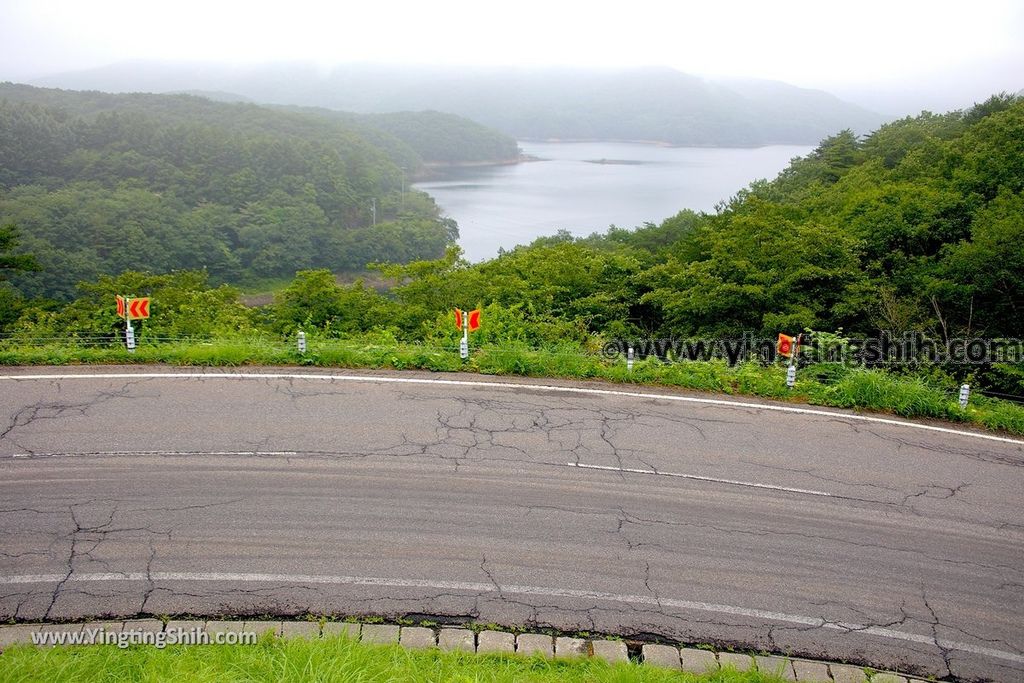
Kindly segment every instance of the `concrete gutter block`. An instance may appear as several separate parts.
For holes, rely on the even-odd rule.
[[[81,632],[83,628],[83,623],[59,624],[42,624],[39,632],[76,634]],[[44,647],[52,647],[52,645],[47,645]]]
[[[257,633],[258,636],[262,636],[269,631],[280,638],[283,625],[281,621],[261,620],[255,620],[253,621],[245,621],[245,630]]]
[[[316,639],[320,637],[321,627],[318,621],[286,621],[282,623],[282,637],[301,637],[309,639]]]
[[[671,646],[657,644],[645,643],[642,647],[643,662],[646,664],[679,670],[681,666],[679,650]]]
[[[107,638],[117,639],[123,629],[123,623],[119,621],[90,621],[82,624],[83,644],[94,644],[98,645],[107,643]],[[117,642],[115,639],[111,642]]]
[[[171,632],[177,630],[182,632],[183,634],[195,631],[205,632],[205,621],[195,620],[171,620],[165,625],[164,632]]]
[[[590,643],[594,658],[598,657],[612,664],[629,661],[627,646],[624,641],[606,640],[595,640]]]
[[[763,673],[768,673],[779,676],[784,680],[791,681],[797,681],[796,676],[789,659],[781,657],[771,656],[756,656],[755,659],[757,670]]]
[[[552,658],[554,653],[554,641],[551,636],[540,634],[519,634],[516,639],[516,649],[518,653],[528,656],[538,653],[548,658]]]
[[[849,665],[837,664],[828,664],[834,683],[864,683],[868,680],[866,674],[862,668]]]
[[[341,635],[347,638],[357,640],[360,638],[360,624],[348,622],[325,622],[322,627],[322,636],[326,638]]]
[[[158,633],[163,631],[164,627],[163,622],[157,619],[139,619],[135,620],[127,620],[122,623],[122,632],[143,632]]]
[[[397,643],[399,640],[400,630],[399,626],[394,625],[374,624],[363,624],[361,631],[361,641],[367,643],[388,644]]]
[[[888,672],[881,673],[877,673],[871,676],[871,683],[908,683],[907,678],[899,674]]]
[[[438,638],[438,645],[442,650],[472,652],[476,651],[475,640],[475,635],[472,630],[461,628],[442,628],[439,633]]]
[[[817,683],[828,682],[830,678],[827,664],[823,662],[797,659],[792,661],[792,665],[796,676],[796,680],[805,683]]]
[[[41,629],[39,624],[19,624],[15,625],[10,625],[0,626],[0,651],[11,645],[18,644],[31,644],[31,634],[35,632],[39,632]]]
[[[514,634],[505,632],[486,630],[479,633],[477,639],[478,643],[477,648],[477,653],[508,653],[510,654],[515,652],[515,638]]]
[[[692,648],[680,648],[680,654],[681,668],[685,671],[700,674],[704,674],[715,671],[719,668],[718,660],[714,652],[707,650]]]
[[[422,627],[402,627],[400,634],[400,644],[404,647],[412,649],[428,649],[436,646],[436,637],[433,629]]]
[[[239,633],[251,630],[246,628],[246,622],[242,621],[210,620],[205,623],[205,631],[210,634],[221,633]]]
[[[749,671],[754,668],[754,660],[750,655],[730,652],[718,652],[718,659],[719,663],[722,668],[729,666],[740,672]]]
[[[83,632],[99,629],[104,633],[121,633],[125,624],[120,621],[91,621],[85,623],[83,626]],[[97,639],[102,638],[102,636],[98,634]]]
[[[587,641],[579,638],[565,637],[557,637],[555,640],[555,657],[560,657],[564,658],[573,657],[584,657],[589,656],[589,649]]]

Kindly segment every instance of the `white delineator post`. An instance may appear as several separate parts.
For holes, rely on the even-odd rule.
[[[966,408],[968,404],[970,395],[970,388],[969,384],[964,383],[960,388],[959,399],[959,405],[962,410]]]
[[[786,382],[787,388],[791,389],[795,386],[796,372],[796,358],[802,336],[802,333],[795,338],[793,346],[791,350],[787,372]]]
[[[124,297],[124,307],[123,311],[125,324],[125,339],[126,347],[129,352],[134,353],[136,348],[135,332],[131,322],[131,297]]]
[[[629,346],[627,352],[627,370],[631,372],[633,368],[634,360],[634,348],[631,346]]]
[[[469,312],[463,311],[462,315],[463,335],[460,344],[460,355],[461,359],[465,360],[469,358],[468,341],[468,322]]]
[[[297,346],[298,352],[304,354],[306,351],[307,346],[306,341],[306,336],[303,330],[299,330],[297,334]]]

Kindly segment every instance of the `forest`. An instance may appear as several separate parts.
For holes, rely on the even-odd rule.
[[[189,95],[128,95],[52,90],[0,83],[0,224],[18,225],[23,249],[36,255],[43,268],[11,277],[13,285],[24,296],[68,300],[76,296],[76,283],[127,270],[203,269],[215,283],[289,277],[301,269],[324,267],[340,272],[360,270],[370,261],[402,262],[440,257],[457,236],[457,225],[445,218],[427,195],[409,190],[409,183],[430,163],[516,157],[516,141],[458,117],[430,112],[356,117],[317,111],[295,111],[213,101]]]

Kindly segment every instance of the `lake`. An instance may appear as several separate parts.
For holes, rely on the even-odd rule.
[[[609,225],[632,228],[647,222],[659,222],[685,208],[708,211],[756,179],[775,177],[793,157],[808,154],[814,147],[781,145],[756,148],[675,148],[644,144],[596,142],[564,143],[520,142],[523,153],[543,159],[514,165],[444,169],[441,177],[413,185],[433,196],[446,214],[457,221],[461,236],[459,242],[471,262],[496,256],[499,246],[508,249],[564,228],[579,237],[607,229]]]

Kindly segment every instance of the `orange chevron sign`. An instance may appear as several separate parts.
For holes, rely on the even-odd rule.
[[[127,319],[145,319],[150,317],[149,309],[150,299],[148,297],[142,298],[128,299],[127,314]]]

